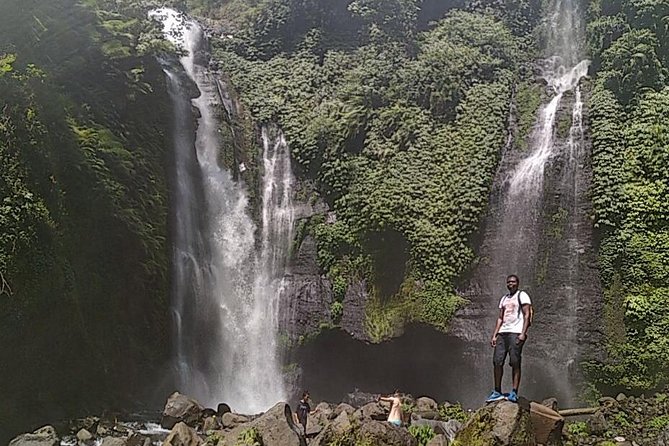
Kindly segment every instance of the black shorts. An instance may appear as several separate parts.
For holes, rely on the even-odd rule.
[[[522,356],[522,349],[525,341],[517,342],[519,334],[515,333],[500,333],[497,337],[497,342],[493,356],[493,364],[496,366],[503,366],[508,353],[509,356],[509,364],[513,367],[520,367]]]

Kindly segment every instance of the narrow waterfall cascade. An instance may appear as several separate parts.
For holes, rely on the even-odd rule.
[[[223,106],[217,78],[206,68],[205,35],[197,23],[171,9],[156,9],[149,14],[163,23],[165,36],[187,53],[179,59],[188,79],[180,79],[176,70],[165,68],[174,104],[174,141],[173,224],[174,244],[173,267],[173,309],[175,324],[176,371],[180,390],[212,408],[221,402],[228,403],[236,412],[255,413],[266,410],[278,401],[286,399],[277,340],[277,305],[293,230],[293,180],[289,151],[281,132],[275,128],[263,128],[261,227],[257,227],[251,215],[250,203],[244,188],[219,162],[220,142],[218,112]],[[201,94],[191,101],[185,84],[192,81]],[[192,106],[198,109],[199,117],[193,126]]]
[[[582,311],[584,307],[595,308],[594,304],[582,301],[588,296],[595,296],[596,277],[586,252],[592,253],[592,226],[588,220],[589,202],[586,195],[589,179],[587,142],[584,137],[583,102],[580,81],[587,75],[590,62],[582,58],[583,25],[577,0],[553,0],[545,12],[545,59],[538,62],[546,93],[544,103],[539,108],[527,151],[512,149],[505,153],[496,177],[480,253],[481,259],[465,292],[472,298],[472,304],[461,312],[453,325],[453,332],[460,338],[472,343],[468,353],[478,363],[493,354],[488,342],[493,331],[500,297],[506,293],[505,280],[510,273],[520,276],[520,288],[530,293],[535,309],[535,318],[524,352],[523,394],[540,398],[547,396],[547,391],[568,405],[576,400],[576,387],[580,381],[579,364],[584,343],[580,338],[592,310]],[[482,394],[490,391],[492,384],[492,366],[476,372],[478,385],[471,388]],[[510,381],[510,369],[505,374],[505,383]]]

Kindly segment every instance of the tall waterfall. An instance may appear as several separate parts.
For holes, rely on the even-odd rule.
[[[163,23],[165,36],[186,51],[180,62],[188,78],[180,78],[177,70],[165,68],[174,104],[174,139],[173,232],[174,236],[173,275],[173,312],[175,323],[175,345],[176,367],[180,391],[194,397],[211,408],[224,401],[238,412],[257,413],[286,398],[277,343],[277,305],[293,228],[293,179],[288,148],[281,132],[275,128],[263,128],[261,228],[254,225],[245,188],[218,162],[221,145],[217,112],[223,108],[217,80],[206,68],[204,32],[197,23],[170,9],[157,9],[149,14]],[[191,101],[186,86],[192,82],[197,86],[200,95]],[[197,124],[193,125],[192,106],[200,112]]]
[[[481,260],[467,291],[472,297],[472,304],[460,313],[454,324],[454,331],[460,338],[475,342],[468,353],[477,362],[484,361],[491,366],[478,369],[470,390],[483,395],[492,388],[492,351],[488,343],[494,327],[499,300],[506,291],[505,279],[510,273],[520,276],[520,288],[529,291],[537,314],[524,353],[521,393],[537,398],[554,395],[567,405],[575,399],[574,386],[579,380],[577,368],[583,343],[583,328],[589,313],[582,309],[593,305],[582,300],[595,287],[586,253],[591,251],[592,237],[587,212],[589,203],[584,193],[589,181],[582,112],[583,104],[580,80],[587,75],[589,61],[582,59],[583,27],[578,0],[552,0],[544,12],[545,58],[539,62],[541,80],[546,86],[546,98],[538,111],[527,153],[513,148],[505,152],[495,181],[480,254]],[[505,373],[506,390],[511,373],[508,369]],[[560,123],[568,123],[570,130],[566,133]]]

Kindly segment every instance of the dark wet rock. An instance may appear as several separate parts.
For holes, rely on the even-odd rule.
[[[84,429],[90,432],[96,432],[98,426],[100,422],[100,418],[95,416],[90,416],[88,417],[80,418],[73,420],[69,421],[69,431],[74,434]]]
[[[455,440],[464,445],[491,446],[535,446],[534,432],[530,416],[529,404],[526,400],[520,399],[518,404],[505,401],[489,404],[476,411],[457,434]]]
[[[178,422],[183,422],[192,427],[196,426],[200,423],[204,407],[200,405],[197,401],[189,397],[178,392],[174,392],[168,399],[162,414],[161,426],[166,429],[172,429]]]
[[[45,426],[31,433],[22,434],[10,441],[9,446],[57,446],[61,443],[55,430],[52,426]]]
[[[194,429],[183,422],[178,422],[172,429],[170,433],[165,440],[162,446],[197,446],[203,443],[203,441]]]
[[[329,326],[334,323],[331,309],[334,298],[330,281],[320,273],[320,269],[317,263],[317,257],[315,240],[311,236],[307,236],[302,242],[294,259],[289,269],[291,273],[285,277],[279,303],[279,330],[287,336],[290,342],[294,342],[301,337],[307,337],[319,333],[323,326]]]
[[[217,416],[221,417],[222,416],[226,413],[231,412],[231,409],[229,405],[225,403],[219,403],[217,407]]]
[[[369,298],[365,280],[362,281],[352,282],[349,286],[346,292],[343,303],[343,313],[340,325],[342,329],[351,335],[355,339],[369,342],[373,341],[365,329],[364,323],[366,316],[366,306]]]
[[[417,446],[417,440],[405,428],[396,426],[390,423],[381,421],[370,421],[365,423],[360,427],[359,434],[361,438],[369,439],[373,445],[384,446]]]

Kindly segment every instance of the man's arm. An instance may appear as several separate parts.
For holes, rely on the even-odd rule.
[[[490,342],[492,347],[495,347],[497,342],[497,336],[500,329],[502,325],[503,321],[504,312],[504,308],[500,308],[498,317],[494,331]]]
[[[527,331],[529,327],[530,312],[530,308],[531,304],[524,304],[522,305],[523,319],[523,326],[521,334],[518,336],[518,340],[521,341],[526,341]]]

